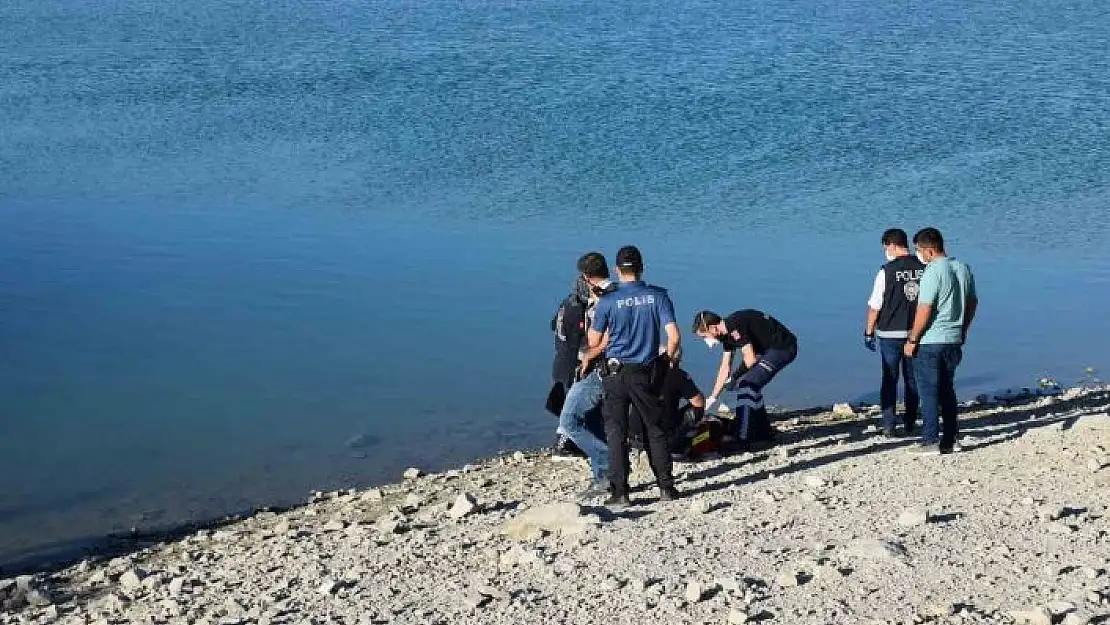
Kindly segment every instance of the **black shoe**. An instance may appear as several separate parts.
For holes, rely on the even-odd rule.
[[[676,500],[682,498],[682,493],[672,486],[668,487],[660,488],[660,494],[659,499],[663,502],[667,502]]]
[[[552,456],[556,458],[569,459],[586,457],[586,454],[579,448],[566,436],[559,435],[552,447]]]
[[[631,500],[627,494],[620,495],[612,494],[601,504],[605,507],[614,510],[622,510],[631,506]]]

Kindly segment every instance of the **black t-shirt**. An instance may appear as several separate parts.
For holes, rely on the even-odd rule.
[[[797,340],[794,334],[779,321],[767,314],[757,310],[748,309],[735,312],[727,317],[724,321],[727,332],[720,340],[726,350],[734,351],[739,349],[750,343],[757,355],[766,353],[769,349],[791,349],[797,346]]]

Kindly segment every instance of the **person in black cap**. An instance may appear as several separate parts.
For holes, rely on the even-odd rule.
[[[619,284],[617,289],[601,297],[587,335],[589,347],[598,349],[606,338],[604,356],[600,364],[605,396],[602,407],[610,458],[610,497],[604,502],[608,507],[621,508],[630,505],[628,477],[629,467],[628,431],[630,406],[635,405],[643,422],[651,467],[656,478],[662,501],[670,501],[681,496],[675,488],[662,411],[661,386],[671,362],[675,362],[680,348],[680,335],[670,298],[665,289],[645,284],[641,279],[644,265],[640,251],[635,246],[626,246],[617,251],[616,262]],[[667,335],[665,352],[661,355],[659,350],[664,329]]]

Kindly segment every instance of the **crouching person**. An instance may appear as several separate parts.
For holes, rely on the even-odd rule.
[[[693,327],[695,333],[702,338],[711,349],[720,343],[724,351],[716,380],[711,395],[706,402],[706,410],[712,409],[727,388],[736,393],[737,414],[735,435],[742,448],[756,441],[769,441],[774,435],[763,403],[763,389],[780,371],[795,360],[798,348],[796,336],[784,325],[772,316],[757,310],[746,309],[734,313],[723,319],[713,311],[701,311],[695,317]],[[734,373],[732,367],[736,352],[740,352],[740,365]]]

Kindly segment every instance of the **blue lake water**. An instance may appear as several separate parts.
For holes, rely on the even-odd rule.
[[[551,358],[550,315],[572,281],[574,260],[585,251],[637,243],[647,257],[647,279],[670,288],[682,323],[698,309],[761,308],[778,316],[801,337],[800,359],[767,391],[770,402],[793,407],[875,396],[879,360],[861,346],[862,320],[871,280],[882,259],[877,237],[888,226],[942,228],[952,252],[975,268],[983,306],[960,374],[962,395],[1031,384],[1045,373],[1069,383],[1107,362],[1110,291],[1110,12],[1101,0],[900,2],[756,0],[752,2],[476,2],[6,0],[0,11],[0,565],[65,550],[108,532],[158,526],[302,498],[308,491],[385,481],[407,466],[444,467],[503,449],[548,444],[554,421],[542,412]],[[686,365],[700,382],[710,379],[716,355],[689,341]]]

